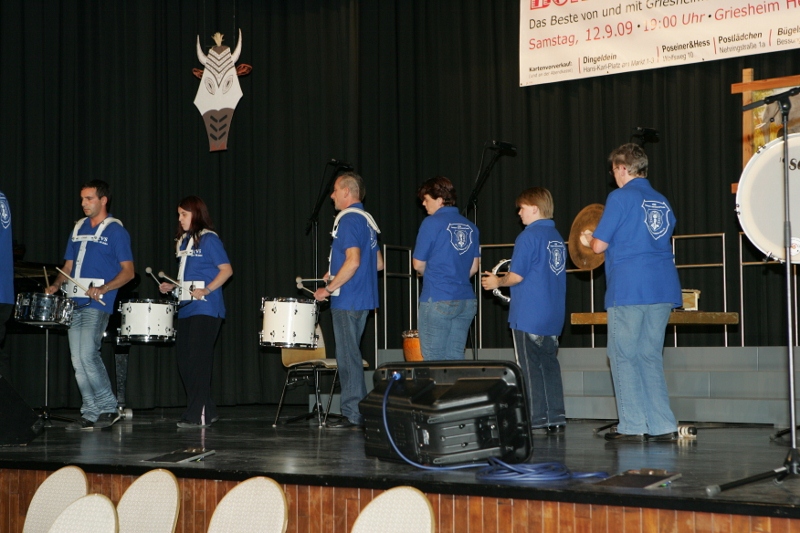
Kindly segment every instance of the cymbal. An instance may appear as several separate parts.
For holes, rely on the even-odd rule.
[[[600,266],[604,261],[604,253],[599,254],[595,254],[592,249],[583,245],[580,241],[581,234],[587,229],[593,231],[595,230],[602,216],[604,208],[603,204],[590,204],[581,210],[575,218],[573,222],[569,236],[568,247],[570,257],[577,268],[584,270],[592,270]]]

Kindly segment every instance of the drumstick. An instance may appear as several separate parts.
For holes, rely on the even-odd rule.
[[[49,280],[46,267],[44,266],[43,265],[43,270],[45,281],[45,286],[48,287],[50,286]]]
[[[58,267],[56,267],[56,270],[66,277],[69,280],[86,293],[88,293],[88,289],[83,286],[80,284],[74,279],[67,274]],[[101,305],[105,306],[106,304],[102,300],[98,299],[94,301],[98,301]]]
[[[179,287],[181,286],[181,283],[168,277],[163,271],[159,271],[158,273],[158,277],[166,279],[172,283]]]
[[[301,283],[306,282],[310,282],[327,281],[324,279],[306,279],[299,276],[297,277],[296,278],[296,283],[300,284]]]
[[[157,277],[153,274],[152,268],[148,266],[147,268],[146,266],[146,273],[149,275],[160,285],[161,283]]]
[[[315,292],[309,289],[304,287],[298,286],[298,289],[302,289],[312,294],[312,295],[316,293]],[[322,300],[324,301],[328,301],[328,299],[326,298]]]

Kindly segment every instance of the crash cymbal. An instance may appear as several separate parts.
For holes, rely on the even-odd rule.
[[[577,268],[584,270],[592,270],[601,265],[604,261],[604,253],[599,254],[595,254],[592,249],[583,245],[580,241],[581,234],[587,229],[593,231],[595,230],[601,218],[604,208],[603,204],[590,204],[581,210],[575,218],[573,222],[569,236],[568,247],[570,257]]]

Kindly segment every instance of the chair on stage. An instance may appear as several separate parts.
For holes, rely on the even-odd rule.
[[[271,478],[263,477],[253,477],[237,485],[223,497],[214,511],[208,529],[208,533],[283,533],[287,530],[288,522],[288,505],[285,494],[281,486]]]
[[[277,426],[287,390],[302,385],[310,385],[314,388],[315,400],[315,406],[309,413],[288,419],[284,423],[289,423],[301,420],[308,420],[316,416],[321,427],[327,419],[332,402],[335,388],[338,382],[338,366],[335,358],[327,358],[323,336],[319,325],[316,325],[316,332],[318,339],[317,349],[282,348],[282,362],[287,371],[287,376],[280,399],[278,409],[273,427]],[[333,379],[326,408],[323,410],[320,389],[320,377],[326,374],[332,375]],[[367,367],[368,363],[363,360],[363,367]]]
[[[180,491],[178,482],[175,476],[167,470],[161,469],[156,469],[148,472],[139,477],[128,487],[117,505],[117,511],[119,522],[119,533],[171,533],[175,531],[180,507]]]
[[[48,476],[35,493],[28,508],[22,533],[47,533],[61,512],[74,502],[88,493],[88,481],[85,472],[77,466],[66,466]]]
[[[58,516],[50,529],[48,533],[118,533],[117,513],[113,503],[108,497],[100,494],[90,494],[79,499],[72,503]]]
[[[385,533],[434,533],[436,528],[432,505],[424,493],[413,487],[407,486],[398,486],[383,492],[369,503],[361,512],[356,519],[351,533],[367,533],[378,531]]]

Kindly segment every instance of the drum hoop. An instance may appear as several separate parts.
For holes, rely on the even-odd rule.
[[[172,306],[176,306],[176,303],[170,300],[152,299],[131,299],[127,300],[124,300],[119,303],[132,303],[153,304],[160,304]]]
[[[318,303],[314,300],[310,299],[297,298],[289,297],[272,297],[266,296],[268,297],[262,297],[262,304],[269,301],[274,302],[292,302],[314,304]]]

